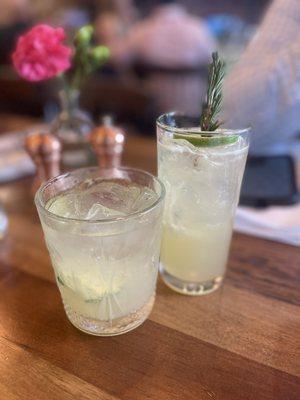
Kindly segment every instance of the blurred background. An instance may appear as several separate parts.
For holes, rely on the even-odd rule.
[[[145,135],[155,135],[154,122],[157,115],[170,110],[186,111],[195,114],[199,113],[201,102],[206,88],[207,68],[212,50],[218,49],[221,55],[227,62],[228,69],[232,68],[255,31],[269,2],[268,0],[184,0],[173,2],[168,1],[98,0],[0,0],[1,11],[0,22],[0,112],[42,118],[49,123],[59,111],[59,102],[54,80],[39,84],[32,84],[18,77],[11,64],[11,55],[18,36],[31,26],[39,22],[44,22],[65,27],[70,38],[76,29],[87,23],[92,23],[95,27],[95,42],[107,45],[111,51],[111,57],[107,66],[89,78],[81,93],[80,100],[81,107],[90,113],[96,121],[100,116],[108,113],[114,116],[119,123],[127,125]]]
[[[91,123],[98,125],[105,115],[126,131],[126,151],[133,151],[135,137],[139,136],[144,139],[145,151],[136,151],[131,159],[144,158],[151,153],[153,157],[149,162],[150,170],[154,165],[155,121],[158,115],[174,110],[199,116],[206,89],[208,69],[212,52],[217,50],[226,63],[227,73],[224,86],[223,120],[228,128],[252,127],[250,151],[241,194],[241,204],[258,208],[293,205],[299,201],[300,173],[300,4],[299,0],[72,0],[0,0],[0,150],[0,181],[5,182],[34,172],[34,167],[24,149],[24,139],[31,125],[50,123],[58,137],[64,138],[63,164],[70,168],[96,162],[87,140],[81,141],[91,130]],[[35,84],[21,79],[12,67],[11,56],[19,36],[38,22],[65,27],[70,45],[75,32],[86,23],[94,26],[93,45],[102,44],[109,48],[110,57],[107,63],[88,77],[72,107],[74,112],[66,122],[66,106],[60,92],[57,78]],[[293,234],[297,223],[297,243],[299,243],[300,211],[299,207],[283,210],[288,216],[279,215],[278,220],[287,224],[284,228],[278,223],[281,240],[286,241],[288,220]],[[245,233],[254,217],[249,210],[249,217],[242,216]],[[78,143],[73,142],[72,134],[76,131]],[[275,228],[271,214],[269,230]],[[257,218],[260,229],[262,213]],[[266,235],[266,227],[261,235]]]

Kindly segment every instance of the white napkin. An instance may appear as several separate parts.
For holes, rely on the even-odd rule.
[[[24,148],[24,143],[27,132],[24,131],[20,132],[13,132],[1,135],[0,140],[0,182],[7,182],[11,180],[17,179],[27,175],[33,174],[35,170],[35,166],[26,152]]]
[[[238,207],[235,220],[234,229],[237,231],[251,235],[290,244],[296,246],[300,246],[300,202],[299,204],[290,206],[274,206],[263,209],[256,209],[248,207]]]

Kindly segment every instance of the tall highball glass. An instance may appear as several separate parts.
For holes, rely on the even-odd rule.
[[[233,228],[233,222],[239,196],[249,145],[248,137],[249,129],[238,130],[222,129],[212,132],[201,132],[199,125],[200,118],[194,118],[173,113],[160,116],[157,121],[158,167],[158,176],[166,186],[166,197],[163,221],[163,234],[160,264],[160,270],[164,282],[174,290],[184,294],[193,295],[200,295],[213,291],[219,287],[224,278]]]

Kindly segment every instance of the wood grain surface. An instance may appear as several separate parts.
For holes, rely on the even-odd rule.
[[[0,400],[89,399],[114,400],[118,399],[139,400],[145,399],[246,400],[274,399],[300,400],[300,252],[299,248],[247,236],[234,234],[227,277],[222,288],[216,292],[202,297],[187,297],[174,293],[159,280],[154,309],[148,320],[139,328],[122,336],[107,338],[89,336],[77,330],[66,319],[45,246],[39,221],[30,194],[31,178],[0,186],[0,200],[8,212],[10,221],[9,234],[0,245]],[[129,136],[124,157],[124,164],[142,168],[155,173],[156,149],[154,139]]]

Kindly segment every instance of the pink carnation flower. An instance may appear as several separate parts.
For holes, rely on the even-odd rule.
[[[18,72],[20,76],[30,81],[39,81],[51,78],[68,69],[71,65],[70,60],[72,52],[71,48],[64,45],[62,43],[66,36],[64,30],[61,28],[54,28],[44,24],[40,24],[31,29],[30,31],[19,37],[16,49],[12,56],[14,66]]]

